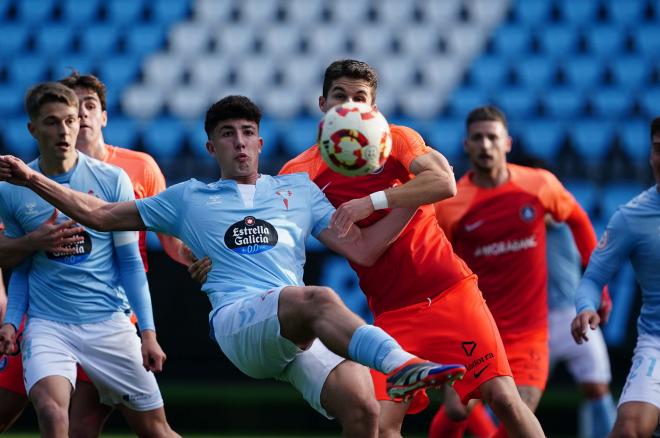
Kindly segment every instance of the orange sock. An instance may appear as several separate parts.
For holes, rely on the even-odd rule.
[[[459,421],[454,421],[447,416],[443,405],[438,411],[434,417],[429,430],[429,438],[462,438],[468,425],[467,420]]]
[[[492,436],[498,430],[485,406],[482,402],[478,402],[472,410],[468,418],[468,430],[477,438],[487,438]]]
[[[503,423],[502,425],[501,423],[497,429],[496,433],[491,436],[491,438],[508,438],[508,435],[505,429]]]

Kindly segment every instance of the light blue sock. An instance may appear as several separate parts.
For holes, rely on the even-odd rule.
[[[600,399],[588,400],[583,404],[584,421],[590,426],[591,430],[585,430],[587,436],[594,438],[603,438],[607,436],[613,427],[616,417],[616,408],[613,400],[611,394],[608,394]]]
[[[415,356],[402,349],[398,343],[389,335],[380,328],[370,325],[364,325],[356,329],[351,338],[348,348],[348,356],[354,361],[386,374],[391,372]]]

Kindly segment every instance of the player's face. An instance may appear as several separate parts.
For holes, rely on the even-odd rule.
[[[502,123],[498,121],[481,121],[470,124],[468,128],[467,137],[464,142],[464,149],[468,156],[473,167],[480,171],[486,172],[506,166],[506,155],[511,149],[511,139],[506,129]]]
[[[327,98],[323,96],[319,97],[319,106],[323,114],[336,105],[347,102],[358,102],[374,106],[373,91],[366,81],[362,80],[342,77],[334,81],[328,92]]]
[[[258,175],[258,159],[264,142],[259,136],[258,126],[255,122],[242,119],[233,119],[219,122],[212,132],[209,140],[206,145],[208,152],[216,158],[221,170],[222,178],[227,179],[234,179],[243,183],[254,183]]]
[[[650,157],[650,162],[655,178],[657,186],[660,186],[660,134],[655,134],[652,138],[651,152]]]
[[[78,108],[69,106],[63,103],[55,102],[45,104],[41,107],[38,116],[28,124],[28,128],[32,136],[37,140],[39,148],[40,154],[51,161],[64,161],[75,156],[75,148],[76,140],[79,130],[79,125]]]
[[[81,87],[76,87],[74,90],[80,102],[79,112],[80,122],[80,129],[77,140],[77,147],[86,147],[92,145],[96,145],[102,138],[102,130],[107,124],[107,112],[103,110],[98,95],[95,91]]]

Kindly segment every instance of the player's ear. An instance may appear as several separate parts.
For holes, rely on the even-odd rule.
[[[27,124],[27,128],[31,135],[36,139],[35,134],[35,127],[30,120]]]
[[[511,136],[507,136],[506,144],[505,149],[507,154],[508,153],[511,151],[512,147],[512,138]]]
[[[102,111],[101,127],[104,128],[107,126],[107,111],[105,110]]]
[[[264,145],[263,138],[261,137],[259,137],[259,148],[258,150],[260,155],[263,149],[263,143]]]
[[[216,155],[215,154],[215,145],[209,140],[208,139],[205,145],[208,153],[212,156]]]
[[[319,108],[324,114],[326,112],[325,108],[326,100],[324,96],[319,96],[318,100]]]

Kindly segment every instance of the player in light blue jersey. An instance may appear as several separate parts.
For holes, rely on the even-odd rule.
[[[135,230],[142,229],[164,232],[181,238],[197,257],[209,255],[213,266],[202,288],[208,296],[213,308],[209,318],[213,337],[227,357],[244,373],[255,378],[275,378],[290,382],[316,410],[329,417],[337,417],[347,437],[377,437],[379,409],[366,365],[389,375],[388,387],[390,396],[399,399],[410,397],[418,390],[452,381],[466,371],[462,365],[440,365],[420,359],[403,350],[396,341],[379,328],[369,325],[347,309],[337,294],[329,288],[304,285],[302,280],[305,257],[305,240],[311,234],[334,250],[360,264],[371,265],[397,236],[415,213],[415,209],[396,209],[384,219],[365,229],[333,223],[335,210],[317,186],[304,173],[273,177],[258,173],[258,162],[263,140],[259,137],[260,109],[246,97],[228,96],[211,106],[206,116],[207,149],[220,165],[222,179],[208,185],[194,180],[173,186],[156,196],[136,201],[113,203],[69,190],[48,180],[13,157],[0,157],[0,179],[28,186],[73,218],[95,229]]]
[[[642,306],[637,325],[638,337],[630,371],[619,401],[615,425],[610,437],[650,437],[658,425],[660,414],[660,348],[660,116],[651,122],[651,144],[650,163],[657,183],[617,210],[610,220],[597,248],[594,252],[576,293],[577,315],[571,326],[573,336],[578,344],[587,341],[590,335],[589,329],[594,330],[601,321],[597,311],[600,298],[600,290],[612,277],[626,260],[630,260],[642,292]]]
[[[616,408],[609,390],[611,374],[607,349],[600,327],[593,332],[589,343],[577,345],[571,337],[570,324],[575,316],[575,292],[582,274],[581,259],[569,228],[565,224],[555,222],[546,216],[547,242],[546,247],[548,270],[548,288],[550,364],[551,369],[559,362],[564,362],[580,389],[586,400],[582,405],[579,416],[580,438],[604,438],[612,428],[616,414]],[[607,315],[606,309],[600,306],[601,317]]]
[[[161,370],[165,356],[156,339],[148,288],[137,245],[137,236],[131,232],[104,233],[85,228],[81,233],[83,240],[75,244],[73,254],[39,251],[15,269],[10,282],[6,320],[0,331],[0,353],[14,351],[16,329],[27,311],[28,319],[21,344],[25,386],[37,414],[42,436],[68,436],[68,402],[76,381],[76,364],[80,362],[98,388],[103,402],[119,406],[129,424],[139,435],[176,436],[167,423],[159,390],[152,372]],[[72,90],[58,83],[43,83],[31,88],[26,97],[26,107],[30,120],[28,128],[38,144],[40,154],[38,159],[29,164],[30,171],[57,185],[67,186],[107,201],[133,200],[134,196],[128,176],[119,169],[77,153],[75,143],[79,128],[77,97]],[[0,213],[7,237],[17,238],[38,228],[53,214],[53,207],[26,188],[0,183]],[[142,346],[129,319],[129,305],[136,313],[142,333]]]

